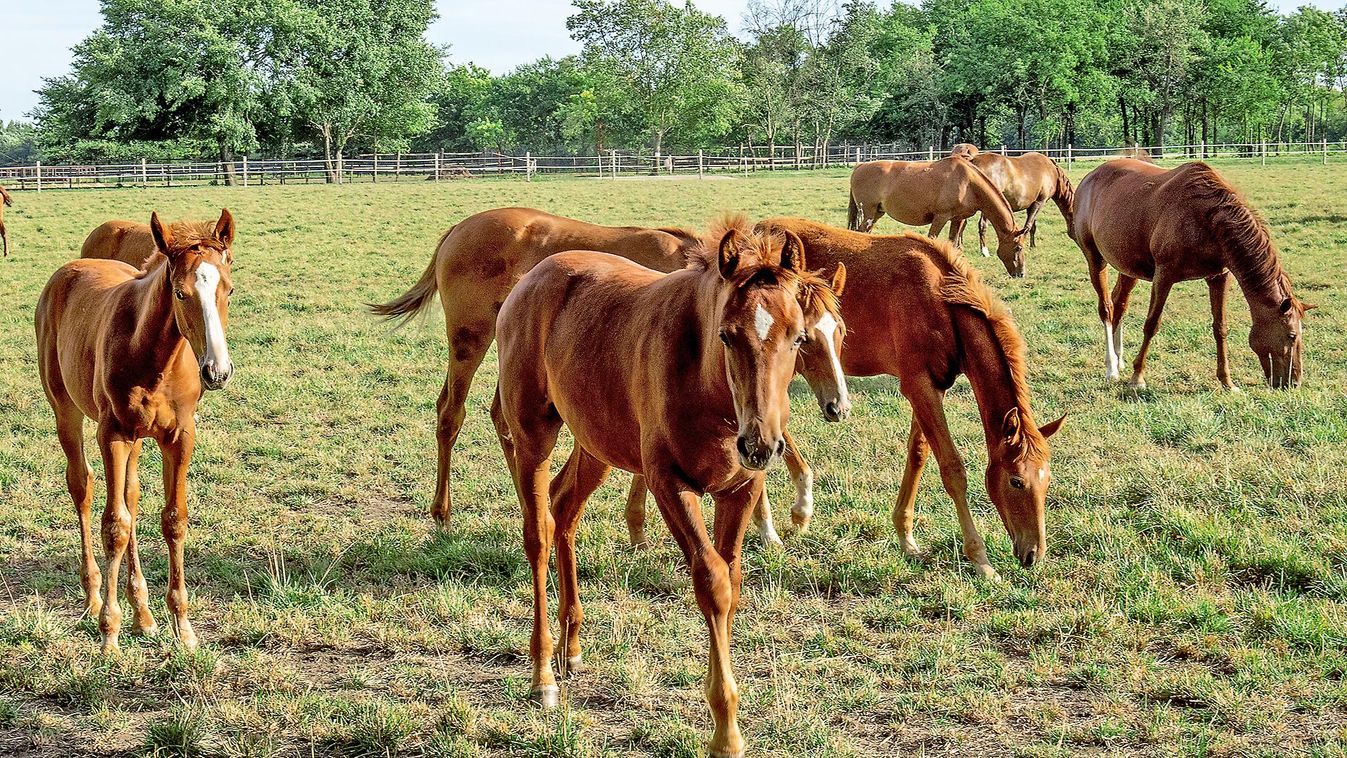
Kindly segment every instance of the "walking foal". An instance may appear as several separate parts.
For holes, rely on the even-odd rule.
[[[197,638],[188,619],[183,554],[187,523],[187,472],[195,441],[195,409],[204,390],[222,389],[234,373],[225,336],[229,298],[232,292],[230,249],[234,234],[233,217],[224,209],[212,236],[178,238],[153,213],[150,226],[162,263],[151,263],[139,271],[119,261],[80,258],[62,266],[51,278],[39,298],[36,319],[39,370],[46,395],[56,417],[58,437],[67,458],[66,482],[80,522],[82,547],[81,578],[88,615],[98,615],[104,653],[117,651],[122,616],[117,597],[122,559],[128,559],[127,593],[134,610],[134,632],[152,635],[158,628],[151,614],[136,541],[139,490],[138,463],[144,437],[156,439],[162,453],[165,501],[161,522],[169,557],[168,607],[178,639],[186,649],[196,648]],[[91,528],[93,473],[84,455],[82,428],[85,417],[95,420],[108,492],[100,529],[105,560],[105,578],[95,564]],[[107,582],[105,596],[99,598],[103,577]]]
[[[546,259],[524,277],[506,300],[497,323],[501,372],[493,418],[523,508],[525,546],[533,572],[532,697],[546,706],[555,706],[559,694],[551,664],[553,645],[547,618],[548,550],[556,539],[560,607],[558,617],[569,662],[580,660],[579,630],[583,619],[576,578],[575,535],[584,504],[614,466],[643,475],[688,564],[695,594],[710,632],[710,656],[705,691],[716,726],[709,747],[714,756],[741,756],[744,745],[737,723],[738,690],[730,659],[730,632],[742,578],[740,551],[753,506],[763,490],[763,470],[786,449],[784,432],[790,409],[788,389],[805,332],[798,291],[805,264],[799,239],[788,235],[784,246],[745,228],[731,228],[719,238],[718,250],[699,257],[696,265],[665,276],[613,256],[590,252],[563,253]],[[576,442],[561,472],[548,485],[550,458],[563,422]],[[715,503],[714,540],[707,532],[700,504],[707,493]]]

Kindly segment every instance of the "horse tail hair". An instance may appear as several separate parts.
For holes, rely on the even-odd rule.
[[[860,213],[860,208],[854,196],[854,190],[849,192],[848,219],[848,229],[854,231],[860,231],[860,225],[859,221]]]
[[[407,291],[391,301],[381,304],[366,304],[371,313],[386,319],[400,318],[399,327],[409,321],[425,308],[437,294],[436,265],[439,250],[455,227],[451,227],[441,237],[430,262],[417,282]]]
[[[1057,190],[1052,197],[1062,214],[1067,227],[1068,236],[1075,240],[1074,223],[1074,206],[1075,190],[1070,178],[1062,168],[1054,163],[1057,175]]]

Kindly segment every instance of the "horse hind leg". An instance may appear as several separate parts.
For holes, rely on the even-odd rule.
[[[85,614],[91,618],[99,617],[103,604],[101,596],[102,575],[94,554],[94,544],[91,526],[91,512],[94,489],[94,475],[85,455],[83,440],[83,415],[74,405],[52,401],[57,417],[57,431],[59,440],[67,459],[66,480],[68,490],[74,505],[80,529],[81,547],[80,579],[85,598]]]
[[[451,475],[453,450],[465,420],[467,396],[476,372],[480,366],[494,337],[494,314],[461,314],[450,311],[457,304],[448,304],[446,308],[446,325],[450,355],[446,376],[437,404],[437,460],[436,489],[431,508],[432,517],[441,528],[448,529],[452,518]]]
[[[8,253],[8,241],[6,225],[0,221],[0,241],[3,241],[3,246],[4,256],[7,257]]]

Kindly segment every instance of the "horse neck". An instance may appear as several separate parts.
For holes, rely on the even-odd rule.
[[[1021,407],[1020,397],[1024,394],[1021,380],[1012,372],[1004,349],[987,317],[967,307],[952,307],[953,317],[961,351],[960,361],[963,372],[968,379],[977,403],[989,451],[998,443],[1002,423],[1007,412],[1013,408],[1019,408],[1027,420],[1027,407]]]
[[[1223,262],[1234,276],[1250,306],[1277,307],[1288,294],[1283,284],[1284,276],[1277,251],[1269,239],[1261,251],[1251,251],[1247,249],[1232,249],[1233,242],[1222,245]]]
[[[1002,194],[980,170],[969,162],[970,185],[981,206],[981,210],[995,230],[999,239],[1004,239],[1015,232],[1015,219],[1008,203]]]

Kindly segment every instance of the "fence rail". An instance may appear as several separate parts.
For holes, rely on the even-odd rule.
[[[850,166],[870,160],[931,160],[947,154],[932,146],[922,150],[895,144],[804,146],[741,146],[681,155],[609,150],[600,155],[580,156],[486,153],[406,153],[370,154],[339,158],[330,164],[322,160],[240,159],[230,162],[199,162],[42,165],[0,167],[0,184],[12,190],[30,190],[141,186],[195,186],[217,184],[251,185],[324,183],[434,181],[487,176],[522,176],[527,179],[544,174],[565,174],[603,178],[650,175],[682,176],[804,170]],[[1036,150],[1070,167],[1076,162],[1100,161],[1134,151],[1165,159],[1229,158],[1261,161],[1286,157],[1317,157],[1326,165],[1332,157],[1347,156],[1347,141],[1289,143],[1223,143],[1142,147],[1049,148]],[[989,151],[1012,156],[1032,151],[1000,146]]]

